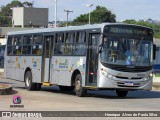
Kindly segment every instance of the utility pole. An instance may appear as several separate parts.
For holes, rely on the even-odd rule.
[[[55,29],[57,26],[57,0],[55,0]]]
[[[67,19],[66,28],[68,25],[68,16],[70,12],[73,12],[73,9],[72,11],[70,10],[65,10],[63,11],[67,13]]]

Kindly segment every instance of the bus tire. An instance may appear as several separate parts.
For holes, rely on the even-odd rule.
[[[120,90],[116,90],[116,93],[118,97],[126,97],[128,92],[129,91]]]
[[[59,86],[59,89],[62,91],[73,91],[74,89],[74,87],[72,86]]]
[[[82,87],[82,78],[80,74],[77,74],[75,78],[75,90],[76,96],[81,97],[85,96],[86,93],[86,89]]]
[[[32,75],[31,71],[27,71],[25,75],[25,86],[28,91],[36,90],[36,83],[33,83],[32,80]]]

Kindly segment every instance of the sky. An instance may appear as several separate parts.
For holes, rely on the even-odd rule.
[[[116,20],[118,21],[122,21],[128,19],[133,19],[137,20],[146,19],[150,18],[154,20],[159,20],[160,22],[160,0],[57,0],[57,19],[60,20],[66,20],[66,14],[64,11],[64,9],[71,10],[73,10],[73,13],[70,13],[69,16],[69,20],[72,20],[77,17],[81,14],[89,13],[89,11],[93,11],[96,7],[98,5],[103,6],[112,11],[112,13],[116,14]],[[26,0],[30,2],[34,1],[34,7],[41,8],[49,8],[49,21],[53,21],[55,16],[54,13],[54,1],[56,0]],[[0,6],[5,5],[11,2],[13,0],[0,0]],[[87,7],[86,4],[94,4],[91,8]],[[21,2],[27,1],[25,0],[18,0]]]

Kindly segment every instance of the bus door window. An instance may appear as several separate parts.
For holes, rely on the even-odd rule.
[[[90,37],[89,52],[89,83],[96,83],[97,73],[97,69],[98,63],[97,60],[98,62],[97,49],[97,44],[100,37],[100,34],[91,34]]]
[[[51,56],[51,47],[52,43],[51,45],[52,37],[53,36],[47,36],[49,37],[45,37],[45,58],[50,58]]]

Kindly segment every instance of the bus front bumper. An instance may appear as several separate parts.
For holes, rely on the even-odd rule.
[[[152,90],[152,77],[151,79],[146,81],[138,80],[131,80],[127,79],[115,80],[104,77],[106,76],[101,76],[99,80],[98,79],[97,88],[102,89],[119,89],[134,90]]]

